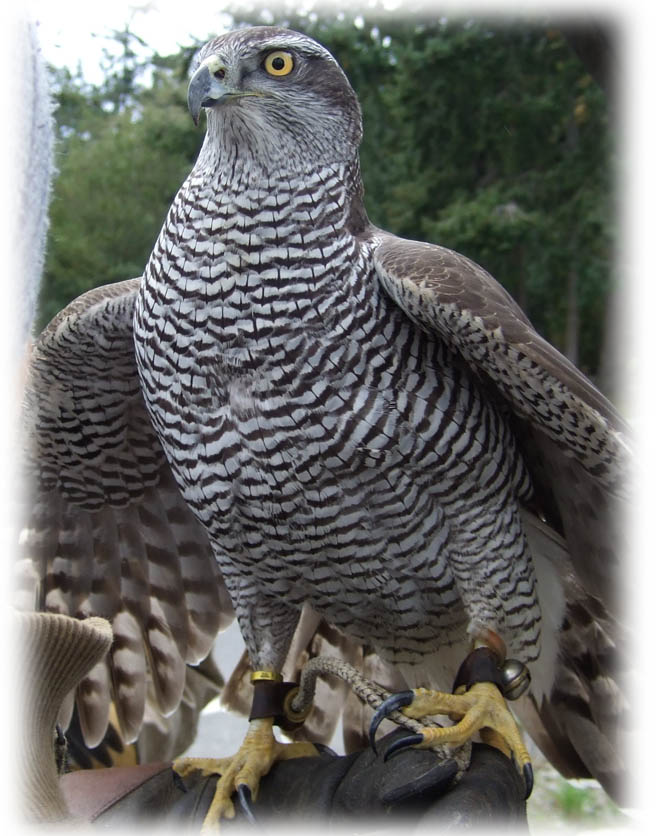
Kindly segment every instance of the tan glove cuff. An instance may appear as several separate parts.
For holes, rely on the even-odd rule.
[[[20,719],[22,732],[17,753],[24,812],[30,821],[55,821],[66,819],[69,815],[59,784],[53,749],[53,733],[61,704],[66,696],[107,652],[112,642],[112,631],[109,622],[100,618],[91,618],[81,621],[67,616],[47,613],[16,613],[16,660]]]

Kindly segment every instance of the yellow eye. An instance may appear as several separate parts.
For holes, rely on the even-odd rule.
[[[292,55],[288,52],[279,50],[270,53],[265,57],[263,65],[267,73],[273,76],[283,76],[287,75],[292,71],[294,64]]]

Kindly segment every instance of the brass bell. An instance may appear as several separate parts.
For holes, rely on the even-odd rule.
[[[514,700],[520,697],[528,688],[531,680],[530,673],[526,665],[517,660],[507,659],[501,669],[502,688],[504,696],[509,700]]]

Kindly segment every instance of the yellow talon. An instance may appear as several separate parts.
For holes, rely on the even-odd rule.
[[[479,731],[485,743],[493,745],[509,757],[513,757],[525,784],[526,798],[530,795],[533,784],[533,773],[529,755],[515,721],[506,705],[503,695],[495,684],[485,681],[473,683],[465,693],[449,694],[420,688],[391,695],[379,707],[375,713],[370,726],[370,740],[375,752],[375,732],[384,718],[398,711],[410,719],[421,719],[435,715],[447,715],[456,721],[455,725],[446,727],[428,726],[418,729],[413,728],[414,734],[396,740],[386,748],[385,761],[398,751],[407,747],[430,748],[445,744],[456,747],[464,745]]]
[[[492,745],[497,745],[499,737],[505,743],[505,747],[500,747],[505,754],[512,753],[520,767],[530,762],[530,757],[525,747],[515,721],[506,704],[503,696],[494,683],[480,682],[471,686],[469,690],[461,694],[448,694],[422,689],[416,689],[413,702],[401,710],[405,715],[417,719],[428,715],[441,714],[448,714],[460,719],[455,725],[442,728],[434,727],[421,730],[425,740],[418,747],[426,748],[434,744],[448,743],[452,745],[461,745],[469,740],[478,731],[485,730],[483,734]]]
[[[248,731],[238,752],[232,757],[219,759],[199,758],[182,758],[175,761],[172,768],[183,777],[195,771],[200,771],[204,775],[220,775],[210,807],[202,825],[201,833],[216,832],[219,828],[219,823],[222,818],[234,818],[235,810],[232,796],[239,786],[244,785],[249,788],[253,801],[257,798],[260,780],[271,768],[276,761],[319,755],[313,744],[305,742],[284,744],[276,740],[273,733],[273,718],[260,718],[251,721]]]

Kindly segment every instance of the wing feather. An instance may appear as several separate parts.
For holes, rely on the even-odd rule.
[[[387,292],[421,327],[440,334],[473,368],[486,375],[516,412],[535,423],[561,446],[576,457],[607,487],[621,490],[626,460],[625,425],[616,410],[581,372],[536,332],[522,311],[502,287],[482,268],[459,254],[442,247],[382,235],[374,257],[377,273]]]
[[[593,774],[616,799],[621,795],[622,747],[630,713],[620,685],[627,673],[619,669],[628,632],[622,623],[622,604],[626,597],[621,562],[626,552],[624,517],[629,498],[630,451],[627,427],[614,408],[583,374],[536,333],[528,319],[502,287],[478,265],[449,249],[374,233],[376,275],[387,293],[418,326],[444,341],[479,380],[490,398],[506,415],[531,474],[534,496],[525,512],[525,530],[536,562],[556,575],[561,604],[547,603],[548,583],[541,595],[541,606],[547,605],[541,659],[540,686],[521,699],[516,709],[536,742],[565,775],[584,777]]]
[[[37,340],[31,355],[24,400],[26,504],[21,542],[21,576],[28,579],[27,563],[31,563],[37,583],[36,606],[80,618],[98,614],[111,622],[116,637],[108,661],[98,665],[79,686],[76,698],[86,742],[94,746],[105,732],[110,701],[113,697],[126,741],[138,736],[148,692],[155,692],[159,710],[168,713],[177,707],[184,691],[186,664],[196,664],[208,654],[218,630],[232,621],[232,606],[216,565],[207,534],[189,510],[178,489],[146,411],[137,374],[132,333],[134,302],[140,279],[100,287],[76,299],[56,317]],[[31,596],[23,590],[20,595],[24,602]]]
[[[565,535],[576,570],[590,591],[600,596],[608,606],[616,611],[624,597],[617,584],[621,577],[618,571],[620,556],[626,548],[622,523],[628,497],[629,442],[626,424],[611,404],[576,367],[539,336],[516,303],[486,271],[460,254],[438,246],[401,239],[380,233],[374,259],[377,276],[388,294],[420,327],[442,338],[486,385],[492,399],[507,413],[531,468],[541,512],[552,515],[551,523]]]

